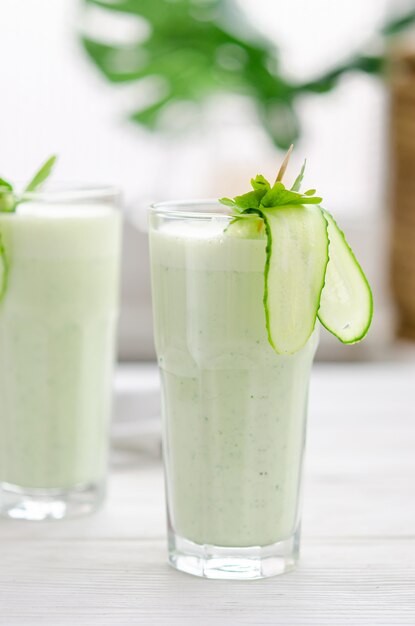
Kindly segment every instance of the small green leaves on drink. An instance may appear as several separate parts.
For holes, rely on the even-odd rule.
[[[227,198],[224,197],[219,200],[223,205],[233,208],[236,207],[236,204],[234,200]]]
[[[54,154],[41,166],[24,189],[22,193],[18,194],[11,183],[3,178],[0,178],[0,212],[14,213],[19,204],[27,199],[25,195],[38,191],[50,175],[57,158]]]
[[[263,208],[276,208],[280,206],[292,205],[315,204],[320,204],[323,198],[315,196],[315,190],[308,190],[305,194],[287,189],[283,183],[278,181],[271,187],[269,182],[263,176],[259,175],[250,181],[254,190],[242,195],[234,197],[234,199],[226,198],[219,199],[221,203],[234,209],[236,213],[243,213],[249,210],[257,210]]]
[[[298,192],[300,191],[301,186],[304,176],[306,165],[306,160],[304,160],[304,162],[300,171],[300,172],[291,188],[291,191]],[[304,195],[308,195],[306,191]]]
[[[27,200],[29,194],[38,191],[50,175],[57,158],[54,154],[41,166],[21,193],[16,192],[13,185],[7,180],[0,177],[0,213],[14,213],[19,204]],[[7,289],[9,265],[2,237],[0,232],[0,303]]]
[[[288,161],[286,157],[275,182],[272,186],[261,174],[251,180],[252,191],[234,198],[223,198],[219,201],[232,210],[234,219],[226,231],[228,236],[267,237],[264,273],[264,311],[269,342],[278,354],[293,354],[304,346],[313,332],[317,319],[333,334],[344,343],[354,343],[361,340],[368,333],[373,313],[373,300],[369,284],[343,234],[330,214],[320,206],[322,198],[316,195],[316,189],[300,192],[305,170],[305,161],[291,189],[287,189],[281,180]],[[263,223],[263,228],[258,227],[258,221]],[[250,222],[255,219],[255,225],[250,226]]]
[[[1,178],[0,179],[0,212],[12,212],[15,207],[15,198],[13,192],[13,188],[11,184],[7,181]]]
[[[12,186],[9,182],[2,178],[0,178],[0,189],[12,191]]]
[[[35,174],[31,180],[27,185],[23,193],[31,193],[39,189],[46,180],[50,175],[55,164],[57,157],[56,155],[53,155],[45,162]]]

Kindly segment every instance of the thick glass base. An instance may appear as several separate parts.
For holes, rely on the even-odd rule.
[[[53,520],[89,514],[96,510],[103,501],[104,493],[104,484],[94,484],[80,485],[71,489],[55,489],[24,488],[8,483],[0,482],[0,515],[7,518],[32,521]]]
[[[270,545],[262,547],[222,547],[211,545],[200,545],[172,533],[169,536],[169,563],[178,570],[197,576],[215,579],[225,579],[246,580],[264,578],[282,574],[293,569],[298,561],[299,551],[299,530],[293,536],[286,540]]]

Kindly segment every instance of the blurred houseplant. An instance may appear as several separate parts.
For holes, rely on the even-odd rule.
[[[175,106],[182,103],[191,103],[198,113],[213,95],[228,93],[243,95],[252,103],[260,122],[274,145],[284,149],[301,135],[301,127],[297,112],[297,101],[306,94],[324,94],[334,89],[342,76],[348,73],[357,72],[381,76],[385,71],[388,61],[388,40],[406,30],[415,23],[415,8],[386,22],[374,42],[375,53],[360,52],[312,80],[299,82],[288,79],[280,68],[278,50],[274,42],[267,38],[249,22],[235,0],[82,0],[86,9],[96,7],[109,16],[119,14],[145,26],[136,39],[110,45],[101,35],[82,35],[82,43],[89,57],[109,82],[115,85],[134,85],[138,96],[136,107],[131,116],[131,121],[147,129],[156,131],[173,128]],[[143,346],[147,345],[146,332],[132,342],[128,333],[122,345],[123,357],[137,358],[136,345],[141,345],[139,357],[143,357]],[[148,329],[150,322],[150,311],[145,310],[145,323],[137,324],[137,313],[132,310],[130,324],[122,324],[122,328],[128,327],[130,334],[138,328]],[[142,95],[147,90],[150,82],[154,88],[152,101],[138,105]],[[138,283],[134,274],[125,289],[126,297],[131,298],[132,286]],[[148,286],[139,295],[140,306],[149,301]],[[146,254],[140,256],[141,273],[147,277]],[[186,116],[185,130],[190,129],[197,116]],[[131,265],[131,252],[140,246],[128,246],[126,267]],[[143,237],[139,244],[143,249],[147,244]],[[410,244],[415,251],[415,232]],[[415,102],[414,107],[408,114],[415,118]],[[144,356],[151,356],[153,350],[149,348]],[[166,185],[166,171],[163,171],[163,184]],[[415,329],[415,303],[412,324]],[[398,307],[403,306],[397,297]]]
[[[109,45],[85,36],[81,39],[87,53],[108,80],[114,83],[131,83],[157,77],[159,92],[154,101],[132,113],[132,120],[150,129],[157,129],[164,112],[174,104],[182,101],[202,104],[214,93],[233,92],[251,97],[266,132],[278,147],[285,148],[297,139],[300,133],[299,121],[295,109],[297,97],[309,93],[322,94],[334,88],[339,78],[347,72],[360,71],[372,74],[381,74],[384,64],[383,53],[377,55],[359,54],[310,82],[295,83],[285,78],[279,69],[278,51],[274,43],[266,38],[248,22],[234,0],[83,0],[86,5],[100,7],[104,10],[123,13],[146,21],[148,28],[146,37],[124,45]],[[385,38],[395,35],[415,22],[415,9],[386,23],[380,33]]]

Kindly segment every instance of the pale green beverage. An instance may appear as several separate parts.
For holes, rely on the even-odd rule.
[[[0,214],[0,230],[9,266],[8,285],[0,306],[0,509],[2,513],[17,518],[40,519],[87,511],[95,508],[103,496],[106,474],[112,374],[118,306],[118,285],[120,246],[120,217],[114,206],[113,192],[103,190],[96,195],[84,194],[61,201],[53,195],[33,202],[22,203],[14,214]]]
[[[170,561],[180,569],[201,575],[216,577],[258,577],[289,569],[296,559],[299,533],[299,507],[309,376],[317,342],[316,331],[301,351],[289,356],[278,356],[268,342],[263,307],[265,240],[261,238],[237,237],[226,231],[231,218],[217,214],[218,205],[197,207],[201,213],[187,213],[188,207],[175,207],[169,210],[160,205],[152,211],[150,231],[156,350],[162,378],[165,459],[169,523]]]

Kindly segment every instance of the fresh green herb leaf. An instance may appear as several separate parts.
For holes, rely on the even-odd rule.
[[[53,168],[55,164],[57,157],[55,154],[46,161],[36,173],[26,187],[23,193],[30,193],[36,191],[46,180],[50,175]]]
[[[304,162],[300,171],[300,172],[290,190],[296,192],[300,191],[301,186],[304,176],[306,165],[306,160],[304,160]]]
[[[302,198],[302,204],[314,204],[318,205],[322,203],[323,199],[322,197],[318,196],[313,196],[303,195]]]
[[[12,213],[16,211],[16,207],[25,200],[24,194],[32,192],[39,188],[49,176],[56,161],[56,156],[54,155],[47,160],[37,172],[27,186],[21,195],[15,194],[11,183],[0,177],[0,212]],[[2,237],[0,231],[0,303],[7,289],[9,265]]]
[[[14,212],[17,206],[26,199],[25,194],[32,192],[40,187],[50,175],[57,158],[55,155],[47,160],[37,172],[26,187],[22,194],[18,195],[13,191],[13,185],[8,181],[0,177],[0,212]]]
[[[16,198],[13,192],[8,188],[4,187],[0,187],[0,212],[13,212],[15,209],[17,203]]]
[[[302,197],[301,194],[287,190],[282,182],[276,182],[270,191],[263,197],[262,202],[262,206],[269,208],[270,207],[274,207],[297,203]]]
[[[236,197],[234,199],[237,208],[244,210],[251,209],[257,209],[260,205],[262,199],[266,193],[266,190],[261,188]]]
[[[5,189],[12,191],[13,189],[13,187],[10,182],[9,182],[2,178],[0,178],[0,190]]]
[[[224,198],[220,201],[235,209],[240,213],[250,212],[260,210],[263,208],[270,209],[275,209],[282,206],[293,205],[319,204],[323,198],[315,196],[316,190],[311,188],[304,194],[298,191],[301,185],[304,175],[306,164],[306,159],[304,162],[300,172],[295,181],[291,189],[287,189],[282,181],[293,148],[292,144],[286,155],[275,182],[272,187],[267,179],[263,175],[258,175],[250,181],[254,190],[240,196],[236,196],[233,200],[228,198]]]
[[[285,185],[281,182],[276,182],[270,191],[266,193],[262,199],[261,204],[264,207],[269,208],[281,206],[291,205],[314,204],[319,204],[323,199],[319,197],[312,197],[286,189]]]
[[[315,190],[309,190],[304,194],[292,190],[294,187],[298,188],[301,183],[304,173],[306,161],[305,161],[300,173],[295,182],[292,189],[288,190],[281,181],[278,181],[271,187],[270,183],[262,175],[258,175],[251,180],[252,191],[234,198],[235,199],[223,198],[219,202],[232,208],[238,213],[242,213],[263,208],[275,208],[288,205],[318,204],[322,201],[321,197],[314,196]]]
[[[254,190],[267,191],[270,189],[270,183],[261,175],[257,175],[255,178],[251,179],[251,184]]]
[[[219,198],[219,202],[224,205],[232,208],[236,207],[236,205],[235,201],[229,198],[225,197],[220,199]]]
[[[0,212],[13,212],[15,205],[15,197],[13,191],[13,187],[11,183],[4,179],[0,177]]]

